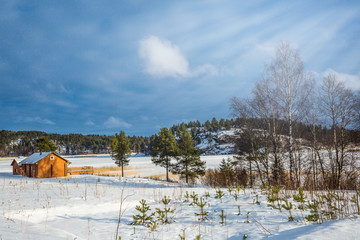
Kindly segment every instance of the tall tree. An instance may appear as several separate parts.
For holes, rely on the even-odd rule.
[[[332,146],[335,152],[335,156],[333,157],[330,150],[330,160],[336,161],[333,168],[334,182],[332,187],[339,188],[342,174],[344,169],[346,146],[348,143],[345,135],[346,129],[354,120],[356,105],[355,97],[352,91],[346,88],[343,82],[341,82],[337,79],[335,74],[329,74],[324,79],[320,89],[320,94],[321,108],[324,115],[330,123],[332,131]]]
[[[185,178],[187,184],[189,180],[193,180],[199,176],[203,176],[205,173],[205,161],[200,161],[200,154],[198,150],[194,146],[194,142],[189,131],[185,128],[181,128],[180,138],[178,144],[179,148],[178,152],[177,163],[172,170],[173,173],[178,174]]]
[[[128,156],[131,152],[130,147],[130,142],[128,138],[126,136],[124,131],[120,131],[120,135],[116,134],[112,141],[111,148],[111,154],[113,159],[118,166],[122,168],[122,177],[124,177],[124,166],[126,166],[129,164],[129,160]]]
[[[274,89],[273,93],[274,93],[273,97],[281,111],[283,117],[288,123],[288,148],[290,168],[290,181],[292,186],[294,186],[294,178],[293,174],[294,170],[293,147],[293,123],[296,118],[300,116],[304,105],[307,101],[312,84],[312,78],[311,74],[306,73],[300,56],[298,51],[291,48],[290,44],[281,42],[276,49],[276,54],[274,60],[265,68],[265,77],[271,82]]]
[[[170,130],[165,127],[166,128],[161,128],[155,141],[151,155],[152,157],[152,162],[155,164],[166,168],[166,180],[169,181],[169,175],[168,177],[169,170],[171,167],[171,159],[175,157],[177,152],[177,144],[174,135],[173,135],[171,130]]]

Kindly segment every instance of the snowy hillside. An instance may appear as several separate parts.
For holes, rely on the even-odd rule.
[[[234,135],[237,130],[233,129],[230,130],[223,130],[216,132],[202,132],[200,133],[196,136],[196,140],[201,142],[196,146],[200,151],[201,151],[203,155],[224,155],[231,154],[235,153],[234,145],[231,140],[231,137],[234,136]]]

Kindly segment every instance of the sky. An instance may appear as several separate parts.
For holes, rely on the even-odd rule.
[[[230,117],[229,99],[234,96],[242,98],[250,97],[255,82],[261,79],[265,64],[271,62],[277,45],[281,42],[286,42],[299,51],[307,72],[311,70],[319,81],[329,72],[334,72],[350,89],[360,90],[360,1],[219,1],[177,1],[117,0],[21,1],[0,1],[0,129],[17,131],[22,130],[36,130],[51,133],[114,134],[122,130],[128,135],[147,136],[157,133],[161,127],[170,127],[174,124],[196,120],[203,121]]]

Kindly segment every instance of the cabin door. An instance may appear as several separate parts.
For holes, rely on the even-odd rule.
[[[35,165],[31,165],[31,177],[36,177],[35,170]]]

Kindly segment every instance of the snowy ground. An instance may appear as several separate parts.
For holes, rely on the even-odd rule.
[[[90,175],[74,176],[70,178],[54,179],[35,179],[18,176],[12,176],[10,164],[12,160],[0,159],[0,239],[114,239],[119,216],[122,188],[124,197],[119,233],[122,239],[179,239],[185,230],[186,239],[194,239],[200,234],[202,239],[242,239],[245,234],[251,239],[360,239],[360,221],[356,216],[346,219],[317,224],[305,223],[302,213],[294,210],[295,222],[288,222],[288,215],[286,211],[280,212],[267,206],[266,197],[260,194],[260,190],[246,189],[245,194],[242,190],[237,200],[224,188],[225,196],[221,199],[215,198],[216,189],[203,186],[190,186],[136,177],[122,178]],[[164,208],[160,200],[165,196],[171,197],[170,207],[176,209],[174,213],[174,223],[158,226],[156,230],[152,232],[143,226],[128,225],[133,221],[133,215],[138,212],[134,209],[141,199],[145,199],[153,212],[158,208]],[[106,166],[115,164],[108,156],[69,158],[73,166]],[[206,200],[205,210],[209,212],[208,220],[201,223],[195,213],[199,213],[199,206],[189,206],[189,202],[184,202],[186,193],[190,194],[194,192]],[[149,168],[155,171],[163,172],[162,168],[153,167],[149,158],[132,158],[130,162],[134,167]],[[217,167],[223,156],[210,156],[202,159],[207,161],[207,167]],[[222,209],[226,217],[226,223],[221,225],[219,217]],[[253,204],[258,194],[260,204]],[[239,216],[238,205],[242,211]],[[211,196],[206,198],[206,191]]]

